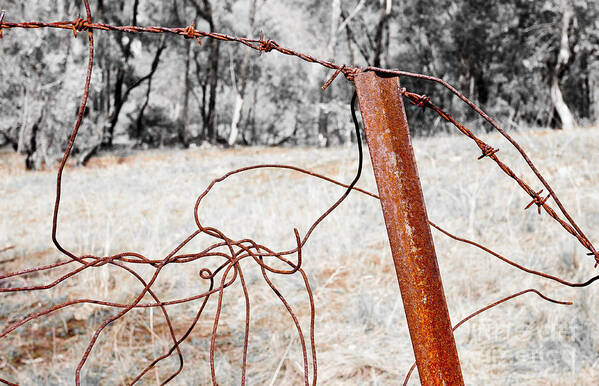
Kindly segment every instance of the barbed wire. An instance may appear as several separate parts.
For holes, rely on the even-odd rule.
[[[59,165],[56,180],[56,194],[52,223],[52,240],[57,249],[70,260],[0,275],[0,280],[43,272],[51,272],[57,268],[78,263],[77,267],[47,284],[0,288],[0,293],[33,292],[51,289],[89,269],[109,265],[122,269],[139,282],[142,289],[131,303],[121,303],[84,298],[69,301],[44,308],[8,325],[0,334],[0,339],[30,322],[65,308],[81,304],[91,304],[117,309],[117,313],[104,321],[96,328],[75,370],[75,384],[80,385],[82,369],[103,330],[133,309],[148,308],[160,308],[172,343],[168,351],[152,360],[129,384],[136,384],[161,361],[176,352],[179,367],[161,383],[166,384],[182,372],[185,361],[180,346],[190,335],[203,313],[211,295],[217,296],[217,307],[213,318],[209,358],[212,384],[217,384],[215,361],[215,348],[223,305],[224,291],[239,280],[244,294],[245,314],[243,353],[241,363],[241,384],[245,385],[251,316],[250,299],[242,265],[247,259],[257,264],[265,281],[279,299],[291,318],[298,334],[302,352],[305,385],[317,383],[317,367],[315,335],[315,307],[313,294],[306,273],[302,268],[302,249],[318,225],[329,215],[354,191],[379,199],[377,195],[355,186],[360,177],[363,157],[358,120],[355,111],[355,93],[350,106],[356,132],[359,157],[356,175],[350,184],[345,184],[318,173],[291,165],[273,164],[254,165],[233,170],[213,180],[197,198],[194,209],[195,230],[161,259],[152,259],[135,252],[126,252],[108,256],[78,255],[63,247],[58,238],[58,222],[62,191],[62,176],[83,118],[88,98],[94,59],[94,47],[93,34],[95,30],[134,33],[168,33],[201,42],[202,38],[239,43],[262,53],[274,51],[335,70],[330,79],[321,87],[324,91],[341,73],[350,81],[361,72],[372,71],[384,74],[429,80],[442,85],[468,105],[508,140],[519,152],[549,194],[544,198],[497,157],[497,150],[485,143],[447,113],[433,104],[429,97],[401,89],[403,96],[413,104],[431,109],[458,128],[458,130],[473,140],[482,152],[480,158],[489,157],[533,199],[525,208],[537,205],[539,214],[543,210],[581,243],[599,263],[599,255],[593,245],[568,213],[553,190],[518,143],[513,139],[487,114],[452,86],[440,78],[397,70],[369,67],[363,68],[340,65],[283,47],[273,40],[253,39],[197,30],[193,25],[183,28],[120,26],[93,22],[88,0],[84,0],[87,19],[78,18],[74,21],[9,23],[4,21],[5,12],[0,13],[0,39],[4,29],[22,28],[26,29],[49,28],[71,30],[76,38],[84,30],[88,35],[89,56],[83,94],[74,127]],[[343,194],[316,219],[302,237],[294,227],[295,248],[282,251],[275,251],[249,238],[234,240],[216,228],[204,225],[200,220],[200,204],[216,185],[236,175],[258,169],[282,169],[307,175],[346,188]],[[207,282],[207,289],[192,296],[165,301],[160,299],[152,288],[166,265],[190,263],[215,257],[224,260],[215,269],[203,268],[199,271],[200,278]],[[274,275],[301,275],[308,297],[310,319],[308,344],[296,313],[269,276]],[[599,279],[596,275],[585,282],[575,283],[541,272],[527,268],[475,242],[454,235],[430,221],[431,226],[453,239],[477,247],[520,270],[571,287],[585,287]],[[201,304],[183,335],[178,339],[166,307],[201,300]],[[471,314],[455,325],[454,330],[471,318],[489,309],[526,293],[535,293],[544,300],[560,304],[572,304],[552,299],[533,289],[527,289],[497,301]],[[213,243],[201,251],[193,253],[179,252],[201,233],[213,239]],[[149,281],[144,280],[134,267],[149,266],[155,269]],[[548,204],[549,197],[554,200],[561,215]],[[275,268],[278,261],[290,269]],[[141,302],[147,295],[152,298],[152,302]],[[0,382],[14,386],[10,381],[0,378]],[[407,383],[413,367],[405,378]]]
[[[208,38],[228,42],[240,43],[261,53],[275,51],[288,56],[294,56],[311,63],[315,63],[335,71],[329,80],[322,86],[323,91],[327,89],[341,72],[350,82],[358,73],[366,71],[373,71],[377,73],[422,79],[441,84],[470,107],[513,145],[548,192],[548,196],[540,198],[541,191],[535,192],[494,155],[497,151],[486,144],[448,114],[430,103],[430,98],[403,90],[404,96],[413,103],[423,107],[431,108],[446,120],[452,123],[463,133],[474,140],[481,149],[483,153],[481,157],[488,157],[494,160],[507,175],[515,179],[518,183],[531,197],[532,201],[526,208],[536,204],[540,215],[542,208],[553,218],[557,221],[585,247],[594,258],[596,262],[595,267],[599,262],[599,253],[562,204],[560,199],[521,146],[486,113],[455,88],[442,79],[432,76],[397,70],[369,66],[365,68],[340,65],[330,61],[324,60],[284,47],[272,40],[261,37],[257,39],[238,37],[216,32],[206,32],[195,29],[193,25],[182,28],[170,28],[158,26],[145,27],[135,26],[118,26],[102,23],[91,23],[91,17],[86,20],[79,18],[73,21],[49,22],[32,22],[14,23],[0,22],[0,38],[3,29],[20,28],[28,29],[49,28],[72,30],[76,38],[78,31],[91,31],[95,30],[110,31],[117,31],[131,33],[168,33],[190,39]],[[559,216],[547,203],[549,196],[553,199],[566,220],[562,220]]]
[[[534,190],[522,179],[517,176],[507,165],[502,162],[496,154],[499,150],[492,147],[487,144],[447,113],[433,104],[430,98],[424,95],[419,95],[415,93],[402,89],[401,92],[412,104],[422,107],[430,108],[444,119],[452,124],[461,132],[473,140],[480,149],[483,154],[477,158],[480,160],[487,157],[494,161],[506,175],[515,180],[520,187],[533,199],[524,207],[525,211],[533,205],[537,205],[539,216],[542,208],[569,233],[578,239],[579,243],[592,252],[596,254],[594,247],[582,232],[577,230],[580,229],[572,219],[572,226],[561,218],[551,207],[547,202],[552,195],[551,193],[544,198],[541,197],[542,189],[538,192]],[[561,213],[567,214],[565,210]]]

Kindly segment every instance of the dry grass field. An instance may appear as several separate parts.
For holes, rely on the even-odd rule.
[[[590,385],[599,383],[599,294],[596,285],[580,289],[567,288],[517,270],[487,254],[432,231],[453,323],[493,301],[524,289],[535,288],[556,299],[574,301],[572,307],[547,303],[530,293],[476,317],[456,331],[456,339],[467,385]],[[238,167],[261,163],[283,163],[304,167],[347,182],[352,180],[357,158],[355,148],[309,149],[244,148],[233,150],[204,149],[152,151],[133,154],[107,155],[92,159],[88,167],[66,169],[58,237],[66,248],[80,254],[108,255],[121,251],[134,251],[160,259],[194,230],[193,211],[195,200],[212,179]],[[304,265],[316,297],[316,337],[319,365],[319,385],[383,385],[400,383],[414,360],[378,201],[355,192],[319,226],[303,251]],[[530,199],[488,159],[477,161],[478,149],[463,135],[413,140],[430,219],[453,233],[479,242],[525,266],[578,282],[599,273],[579,243],[546,215],[538,216],[535,208],[522,211]],[[249,237],[274,249],[294,248],[293,227],[303,235],[311,223],[344,192],[342,188],[290,171],[260,170],[233,177],[216,187],[199,209],[204,224],[217,227],[234,239]],[[0,376],[24,385],[72,385],[75,368],[95,328],[115,310],[81,304],[28,324],[0,341]],[[50,232],[55,186],[55,170],[25,172],[22,158],[4,151],[0,156],[0,248],[13,244],[16,248],[0,253],[1,273],[51,263],[63,258],[52,246]],[[515,134],[590,239],[599,247],[599,138],[596,127],[569,131],[528,131]],[[251,298],[252,317],[247,384],[293,385],[302,383],[302,358],[295,329],[288,314],[251,261],[243,261]],[[83,371],[84,385],[113,385],[126,383],[153,358],[165,352],[170,343],[159,311],[135,310],[104,330]],[[141,290],[138,281],[106,265],[83,273],[47,291],[0,295],[0,328],[43,307],[79,297],[128,302]],[[217,375],[220,385],[239,384],[244,308],[240,286],[226,289],[216,352]],[[209,384],[208,352],[215,301],[211,301],[199,324],[182,348],[186,360],[183,372],[172,385]],[[199,293],[207,286],[197,275],[207,261],[165,268],[154,288],[163,300]],[[277,278],[276,282],[308,329],[307,299],[299,276]],[[498,155],[537,190],[541,188],[513,149],[497,134],[487,134],[481,138],[500,150]],[[181,334],[193,317],[199,302],[170,307],[176,331]],[[179,364],[173,356],[144,378],[142,385],[155,385]],[[27,278],[27,283],[48,283],[65,271],[59,270]],[[376,191],[369,162],[357,186]],[[199,250],[211,241],[205,238],[193,242],[185,251]],[[0,287],[24,285],[23,279],[0,280]],[[419,384],[415,373],[410,384]],[[142,269],[145,278],[152,273]]]

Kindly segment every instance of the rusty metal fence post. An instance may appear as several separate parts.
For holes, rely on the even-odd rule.
[[[398,77],[382,77],[371,71],[355,75],[354,80],[377,185],[406,316],[421,383],[425,385],[463,385],[463,379],[441,279],[414,155],[411,143]]]

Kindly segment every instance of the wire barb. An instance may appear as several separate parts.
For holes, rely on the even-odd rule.
[[[533,202],[526,207],[527,210],[532,204],[536,203],[539,205],[538,212],[541,213],[541,207],[543,207],[549,216],[559,223],[564,229],[578,240],[582,246],[592,251],[595,250],[592,244],[565,209],[554,192],[534,166],[520,146],[504,132],[500,128],[496,127],[503,135],[507,137],[518,150],[542,183],[549,191],[549,196],[542,200],[524,180],[520,178],[505,164],[495,155],[496,151],[489,151],[490,146],[480,139],[470,130],[456,120],[449,114],[436,106],[429,100],[426,100],[426,106],[434,111],[445,120],[449,122],[465,135],[473,140],[484,155],[487,152],[493,153],[488,155],[506,175],[513,179],[523,190],[533,198]],[[415,93],[409,92],[402,88],[401,92],[412,104],[417,104],[421,101],[423,96]],[[553,198],[556,204],[566,219],[562,219],[546,202],[549,197]],[[431,77],[412,73],[406,73],[410,76],[418,78],[431,79]],[[452,88],[440,79],[439,81],[452,90],[457,95],[464,98],[462,94]],[[394,74],[401,75],[405,72],[392,70],[393,71],[382,71],[386,74]],[[485,117],[478,107],[472,104],[473,108],[480,114]],[[596,258],[596,262],[599,263],[599,258]],[[432,79],[436,81],[436,77]]]
[[[591,245],[590,249],[592,249],[592,251],[588,253],[587,252],[587,256],[593,256],[595,260],[594,268],[598,268],[596,267],[599,266],[599,252],[594,250],[594,249]]]
[[[546,202],[550,197],[550,195],[546,196],[545,198],[541,198],[540,195],[543,191],[543,189],[539,190],[541,191],[531,194],[532,200],[524,209],[525,210],[529,209],[533,204],[534,204],[538,205],[537,206],[539,216],[541,213],[541,209]]]
[[[342,72],[347,80],[353,82],[355,76],[362,72],[362,68],[354,67],[345,67],[342,71]]]
[[[325,83],[321,88],[324,92],[332,83],[339,74],[345,69],[345,65],[342,65],[341,67],[336,70],[333,74]]]
[[[431,101],[431,98],[425,95],[420,95],[416,93],[411,92],[407,91],[405,88],[401,90],[403,95],[413,104],[418,106],[419,107],[428,107]]]
[[[191,39],[195,38],[199,45],[203,45],[202,44],[200,37],[196,37],[197,30],[196,32],[194,24],[190,24],[192,25],[187,26],[184,31],[184,35],[186,39]]]
[[[74,37],[77,38],[77,32],[83,31],[88,29],[87,21],[79,17],[77,17],[77,18],[72,24],[72,29]]]
[[[261,55],[264,52],[269,53],[267,52],[271,52],[274,49],[279,46],[277,43],[272,40],[268,39],[269,40],[264,40],[263,33],[261,32],[260,34],[259,45],[257,49],[259,50]]]
[[[3,22],[5,15],[6,11],[4,10],[3,9],[0,13],[0,39],[4,38],[3,37]]]
[[[484,158],[485,157],[490,157],[492,156],[499,151],[499,149],[495,149],[492,147],[486,144],[483,144],[482,155],[478,157],[478,160],[480,160]]]

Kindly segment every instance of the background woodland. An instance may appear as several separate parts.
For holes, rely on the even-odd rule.
[[[303,1],[279,0],[177,0],[159,1],[91,0],[94,20],[117,25],[159,25],[180,28],[194,23],[196,29],[249,37],[271,39],[283,46],[342,64],[394,68],[439,76],[458,88],[508,128],[547,127],[566,129],[596,123],[599,111],[599,4],[592,0],[501,1],[491,0],[429,1],[357,0]],[[96,32],[96,36],[96,57],[88,110],[74,152],[78,163],[84,163],[98,151],[168,146],[187,147],[207,144],[227,146],[276,145],[329,146],[353,142],[349,104],[352,85],[339,79],[323,93],[320,88],[333,72],[274,52],[262,55],[239,44],[203,39],[202,44],[175,36]],[[87,57],[87,34],[80,34],[76,40],[68,30],[5,30],[0,47],[0,143],[26,155],[26,167],[34,169],[54,164],[63,150],[75,120],[83,88]],[[86,15],[81,2],[65,0],[35,0],[27,1],[2,1],[6,22],[74,20],[78,15]],[[431,96],[434,102],[474,128],[481,123],[466,107],[435,84],[406,80],[402,84],[410,90]],[[451,129],[419,109],[407,106],[412,130],[418,135],[430,135]]]

